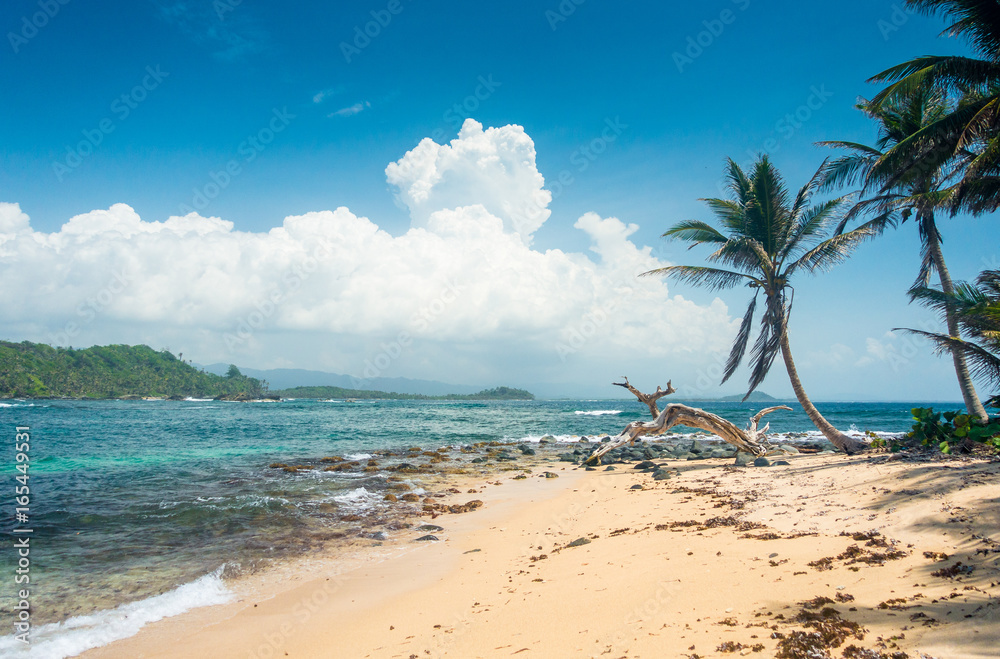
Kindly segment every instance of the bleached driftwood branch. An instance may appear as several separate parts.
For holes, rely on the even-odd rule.
[[[630,422],[618,437],[609,442],[601,444],[586,460],[585,464],[599,464],[601,457],[610,451],[625,444],[631,444],[641,436],[663,434],[676,425],[683,425],[700,429],[712,433],[741,450],[756,455],[764,455],[767,451],[766,434],[769,428],[769,423],[762,428],[758,428],[759,421],[766,415],[777,410],[792,410],[786,406],[776,406],[763,409],[751,418],[746,429],[741,429],[729,421],[710,412],[680,404],[670,404],[661,412],[655,415],[654,422]],[[624,384],[614,383],[629,389],[643,402],[650,406],[652,412],[656,409],[656,400],[667,394],[658,388],[657,394],[647,395],[634,389],[627,380]],[[668,382],[668,390],[673,389]]]
[[[627,376],[623,376],[624,383],[612,383],[613,385],[622,387],[627,389],[641,401],[649,407],[651,414],[654,419],[658,417],[660,413],[656,402],[661,398],[674,393],[676,391],[672,386],[672,381],[668,381],[666,390],[661,389],[658,384],[657,391],[652,394],[646,394],[633,387],[629,382]]]

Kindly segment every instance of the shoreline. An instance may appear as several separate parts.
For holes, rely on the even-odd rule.
[[[936,657],[988,657],[1000,643],[1000,523],[994,497],[1000,462],[971,459],[935,459],[879,454],[854,457],[828,455],[790,457],[786,467],[734,468],[729,460],[665,461],[673,476],[659,482],[623,463],[610,472],[558,468],[559,479],[498,480],[479,496],[487,504],[473,514],[439,517],[441,543],[396,543],[392,555],[347,566],[323,558],[248,579],[239,587],[238,602],[189,612],[147,626],[134,636],[82,654],[83,658],[185,656],[409,657],[592,656],[599,657],[732,656],[725,648],[753,656],[774,656],[779,644],[825,625],[843,635],[831,656],[839,657],[847,646]]]

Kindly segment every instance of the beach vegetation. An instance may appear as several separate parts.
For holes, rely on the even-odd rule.
[[[136,397],[186,397],[209,398],[240,395],[247,398],[261,398],[267,394],[266,382],[240,374],[238,369],[224,377],[204,372],[179,359],[168,350],[157,351],[147,346],[110,345],[80,349],[56,347],[24,341],[19,343],[0,341],[0,398],[91,398],[98,399]]]
[[[968,450],[975,443],[985,444],[995,449],[1000,449],[1000,418],[994,418],[985,423],[970,415],[956,411],[936,412],[931,408],[914,408],[912,412],[915,422],[907,438],[917,441],[922,445],[935,447],[947,454],[961,450]]]

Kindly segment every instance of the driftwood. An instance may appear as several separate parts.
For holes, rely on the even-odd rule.
[[[654,419],[658,417],[660,413],[656,402],[661,398],[674,393],[676,391],[672,386],[672,381],[668,381],[666,390],[661,389],[658,384],[657,391],[652,394],[646,394],[633,387],[629,382],[627,377],[623,375],[624,383],[612,383],[613,385],[622,387],[627,389],[641,401],[648,406]]]
[[[643,394],[630,385],[626,377],[625,383],[613,383],[628,389],[642,401],[648,405],[655,419],[651,422],[630,422],[618,437],[598,447],[586,460],[585,464],[599,464],[601,457],[610,451],[625,444],[633,444],[635,440],[642,436],[663,434],[676,425],[683,425],[700,429],[712,433],[741,450],[759,456],[768,452],[766,434],[769,428],[769,423],[759,430],[758,424],[765,415],[777,410],[792,410],[786,406],[776,406],[763,409],[751,418],[746,429],[741,429],[726,419],[706,411],[681,404],[668,404],[662,412],[658,411],[656,401],[669,393],[674,393],[670,383],[665,391],[658,388],[655,394]]]

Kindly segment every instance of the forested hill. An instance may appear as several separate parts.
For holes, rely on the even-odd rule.
[[[167,351],[156,351],[147,346],[112,345],[83,349],[59,348],[27,342],[16,343],[0,341],[0,398],[43,397],[102,398],[144,397],[148,396],[212,398],[223,395],[259,398],[266,394],[266,384],[259,380],[242,375],[234,365],[226,376],[214,375],[198,370]]]
[[[452,394],[441,396],[432,396],[417,394],[405,394],[389,392],[349,389],[331,386],[310,386],[308,387],[297,387],[273,392],[284,398],[330,399],[395,400],[534,400],[534,395],[525,390],[501,386],[466,395]]]

